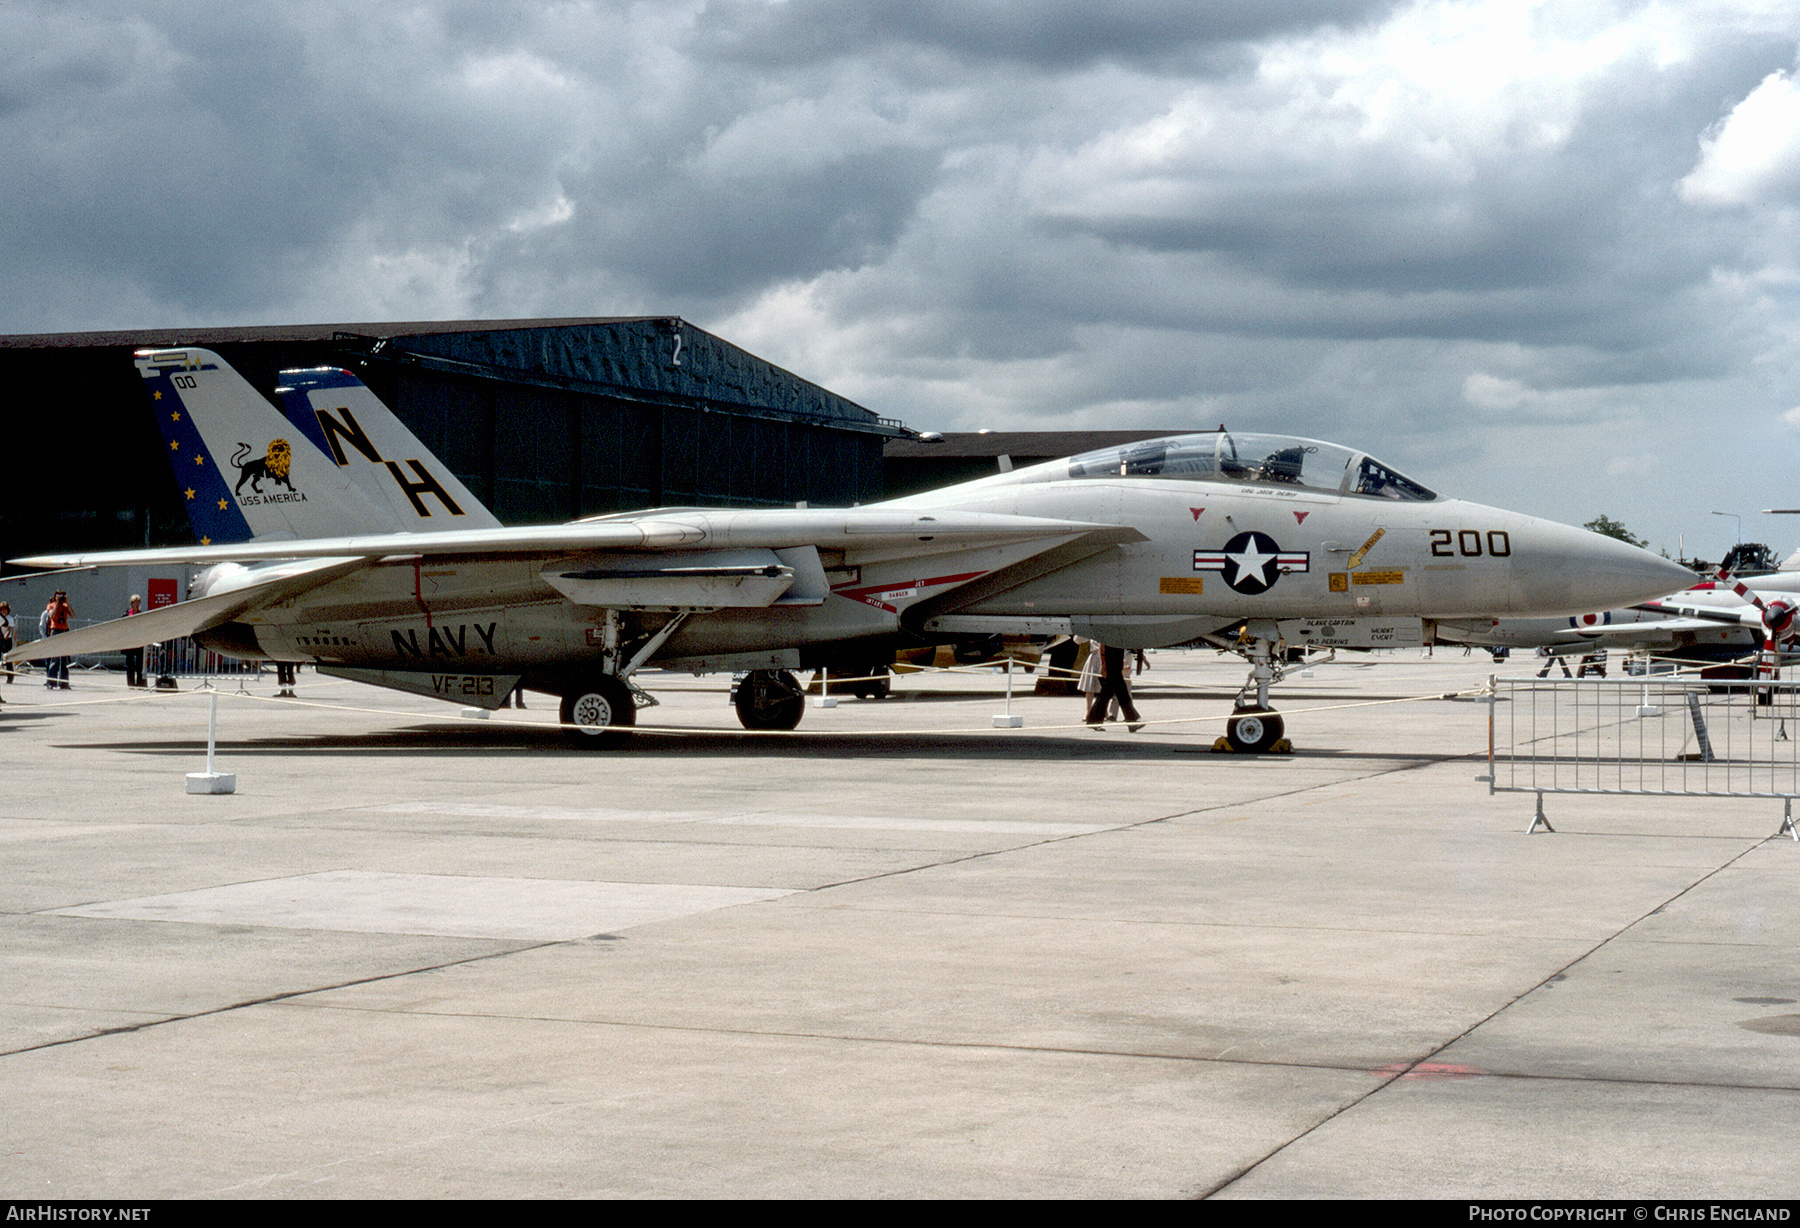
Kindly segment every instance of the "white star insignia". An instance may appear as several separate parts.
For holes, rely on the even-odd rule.
[[[1226,555],[1237,568],[1237,572],[1231,583],[1241,582],[1248,573],[1260,581],[1264,578],[1266,563],[1278,557],[1276,553],[1263,553],[1256,549],[1257,539],[1253,537],[1244,551]]]

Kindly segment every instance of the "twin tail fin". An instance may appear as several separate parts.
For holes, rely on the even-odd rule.
[[[149,396],[198,542],[208,545],[265,539],[298,539],[393,533],[459,527],[499,527],[500,522],[352,373],[333,368],[283,372],[281,395],[286,418],[216,354],[196,347],[138,351],[134,359]]]

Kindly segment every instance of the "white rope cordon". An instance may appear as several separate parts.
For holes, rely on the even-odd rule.
[[[200,688],[181,692],[146,690],[141,693],[39,704],[33,708],[97,706],[155,699],[161,701],[203,697],[215,693],[228,700],[412,720],[462,722],[461,716],[296,698],[269,696]],[[676,736],[703,736],[718,735],[772,737],[876,737],[1022,733],[1027,731],[985,725],[928,729],[914,728],[757,730],[643,724],[618,728],[622,730]],[[1323,713],[1464,697],[1477,697],[1485,693],[1485,687],[1453,692],[1435,691],[1416,695],[1282,710],[1278,715],[1286,718]],[[1148,728],[1196,725],[1229,721],[1236,713],[1210,714],[1130,722]],[[540,729],[576,728],[589,733],[591,726],[564,726],[557,722],[502,715],[510,710],[494,708],[491,724]],[[1060,724],[1032,726],[1029,732],[1044,733],[1092,728],[1085,720]]]

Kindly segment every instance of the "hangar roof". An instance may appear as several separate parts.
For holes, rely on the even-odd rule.
[[[0,335],[0,349],[49,348],[126,345],[205,345],[222,343],[268,341],[327,341],[349,337],[395,338],[454,333],[615,324],[660,319],[664,317],[575,317],[504,320],[290,324],[277,325],[146,328],[126,330]]]
[[[999,457],[1006,456],[1012,468],[1024,468],[1038,463],[1148,439],[1190,433],[1194,427],[1171,430],[1142,429],[1130,430],[1017,431],[945,432],[935,441],[912,437],[888,439],[884,446],[884,474],[888,497],[900,497],[990,475],[999,470]]]
[[[572,318],[153,328],[114,331],[0,335],[0,351],[265,343],[322,344],[357,350],[374,359],[478,377],[603,393],[634,400],[692,404],[764,415],[771,410],[837,427],[899,437],[906,428],[674,316]]]
[[[1143,440],[1192,433],[1196,427],[1163,430],[1148,428],[1121,430],[944,432],[941,441],[927,441],[912,437],[892,440],[884,449],[888,460],[926,460],[948,458],[997,458],[1004,454],[1021,466],[1029,461],[1052,460],[1106,447],[1126,444]]]

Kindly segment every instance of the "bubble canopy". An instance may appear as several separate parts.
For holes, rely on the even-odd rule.
[[[1084,453],[1067,461],[1067,479],[1125,477],[1295,487],[1324,493],[1417,502],[1434,501],[1439,495],[1367,454],[1337,444],[1289,436],[1221,431],[1156,439]]]

